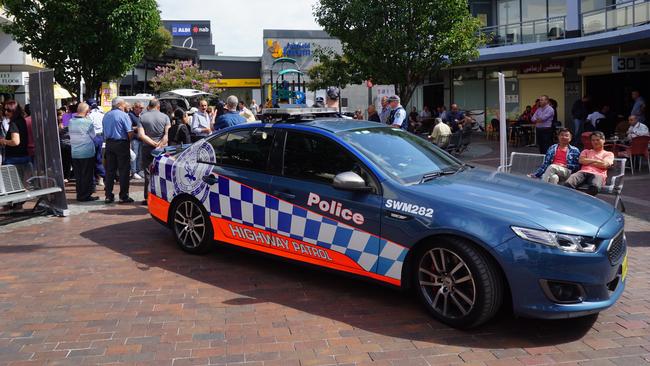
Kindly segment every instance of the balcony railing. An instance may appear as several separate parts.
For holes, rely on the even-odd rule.
[[[650,22],[650,0],[633,0],[615,4],[599,9],[583,13],[581,21],[583,35],[592,34],[642,25]]]
[[[550,18],[496,26],[486,27],[481,29],[481,33],[487,37],[486,47],[494,47],[515,44],[520,44],[541,42],[565,38],[566,20],[566,16],[559,16]]]

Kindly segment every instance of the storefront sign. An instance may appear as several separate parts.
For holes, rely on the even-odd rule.
[[[311,43],[307,42],[291,42],[287,43],[283,48],[278,41],[274,40],[267,40],[267,51],[271,54],[273,58],[288,57],[302,57],[311,56]]]
[[[635,72],[650,71],[650,57],[646,56],[634,57],[636,56],[626,57],[612,56],[612,73]]]
[[[118,87],[116,82],[103,82],[101,86],[101,106],[102,110],[106,113],[112,109],[112,99],[118,96]]]
[[[244,87],[248,87],[259,88],[261,85],[261,79],[251,78],[249,79],[214,79],[210,80],[210,84],[217,87],[224,88]]]
[[[24,85],[25,81],[23,72],[0,72],[0,85]]]
[[[209,23],[200,23],[195,24],[185,23],[172,23],[171,30],[172,36],[208,36],[210,33],[210,28]]]
[[[523,74],[544,73],[559,72],[563,72],[563,63],[559,62],[548,62],[544,63],[525,64],[521,66],[520,71]]]
[[[192,25],[187,23],[175,23],[173,24],[172,25],[172,36],[191,36],[192,34]]]

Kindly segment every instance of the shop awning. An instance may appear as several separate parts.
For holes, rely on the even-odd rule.
[[[54,98],[58,100],[61,99],[68,99],[73,97],[73,95],[68,91],[62,87],[58,84],[54,84]]]

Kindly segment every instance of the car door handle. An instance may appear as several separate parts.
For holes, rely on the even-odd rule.
[[[293,194],[289,192],[274,191],[273,194],[278,197],[282,199],[288,200],[292,200],[296,198],[297,197]]]
[[[213,185],[217,183],[218,182],[218,178],[213,175],[207,175],[202,177],[202,180],[209,185]]]

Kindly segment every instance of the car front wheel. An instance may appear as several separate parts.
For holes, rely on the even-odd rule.
[[[456,238],[446,238],[436,243],[431,243],[417,253],[414,279],[419,297],[430,313],[437,319],[446,324],[459,328],[469,328],[477,326],[492,318],[501,305],[503,293],[503,283],[495,263],[484,253],[467,241]]]
[[[193,254],[200,254],[208,251],[212,243],[212,227],[208,215],[197,201],[190,199],[183,199],[174,206],[172,217],[172,226],[174,235],[177,242],[182,249]]]

